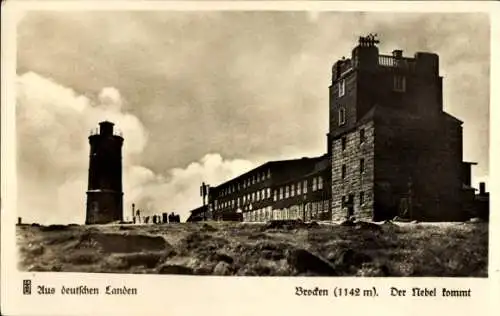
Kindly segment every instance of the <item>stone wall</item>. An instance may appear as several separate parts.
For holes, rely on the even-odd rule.
[[[376,155],[375,176],[376,181],[374,192],[376,196],[374,211],[379,220],[396,216],[407,217],[423,221],[441,221],[460,220],[464,217],[461,213],[461,149],[462,137],[460,123],[438,118],[413,118],[404,116],[394,118],[385,122],[377,121],[376,128],[375,157]],[[404,200],[411,201],[411,205],[405,206]]]
[[[373,122],[368,122],[360,126],[352,131],[334,139],[332,143],[332,220],[343,220],[347,214],[346,210],[342,206],[342,200],[344,196],[346,200],[350,194],[354,194],[354,217],[362,219],[371,220],[373,215],[373,196],[374,162],[374,126]],[[364,129],[364,141],[360,142],[360,130]],[[346,173],[344,179],[342,179],[342,167],[344,164],[346,168]],[[360,160],[364,158],[364,171],[361,172]],[[342,150],[342,137],[346,138],[345,150]],[[361,192],[364,196],[364,203],[360,204]]]

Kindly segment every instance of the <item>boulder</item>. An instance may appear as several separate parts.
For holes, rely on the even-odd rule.
[[[224,261],[219,261],[221,262],[218,262],[213,271],[213,274],[216,275],[231,275],[232,273],[231,265],[228,263]]]
[[[329,260],[334,262],[335,266],[348,267],[354,266],[357,267],[361,266],[363,263],[372,261],[371,257],[361,252],[357,252],[351,249],[344,249],[339,252],[336,257],[329,258]]]
[[[215,261],[224,262],[229,263],[227,264],[232,264],[234,261],[234,259],[230,256],[226,254],[222,253],[216,253],[211,256],[211,260]]]
[[[381,231],[382,229],[380,225],[374,223],[361,221],[358,221],[354,223],[354,224],[357,229],[362,229],[374,231]]]
[[[348,219],[340,223],[340,226],[355,226],[355,223],[352,221]]]
[[[333,266],[328,262],[324,260],[320,257],[304,249],[294,249],[288,252],[287,261],[289,265],[295,268],[298,273],[311,273],[317,275],[333,276],[337,274]]]
[[[187,267],[180,265],[170,264],[166,264],[159,267],[158,272],[160,274],[169,274],[186,275],[190,275],[194,274],[192,268]]]

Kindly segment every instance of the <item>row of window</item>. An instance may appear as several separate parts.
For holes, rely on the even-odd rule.
[[[300,205],[295,205],[289,208],[281,209],[274,209],[270,206],[260,209],[249,211],[243,213],[243,220],[246,222],[261,222],[270,220],[291,219],[297,219],[308,220],[315,219],[319,218],[319,214],[323,212],[327,212],[329,209],[329,203],[327,199],[323,201],[319,201],[307,203],[305,206]]]
[[[243,195],[243,197],[238,197],[235,199],[220,202],[217,200],[214,201],[214,206],[215,210],[218,210],[231,207],[230,208],[239,207],[248,203],[259,201],[270,198],[271,196],[271,188],[263,188],[263,189],[250,193]]]
[[[406,77],[402,75],[398,74],[395,74],[393,78],[393,90],[399,92],[405,92],[406,90]],[[338,96],[339,98],[344,96],[346,91],[345,86],[346,86],[345,81],[345,79],[341,79],[338,83],[337,85],[338,89]]]
[[[255,174],[249,178],[242,181],[240,186],[240,183],[233,184],[227,187],[223,188],[219,191],[218,196],[225,196],[236,192],[240,190],[241,190],[241,188],[245,189],[253,185],[262,181],[264,181],[271,178],[271,172],[268,168],[267,172],[263,172],[261,173]]]
[[[220,204],[218,200],[214,200],[214,208],[217,210],[228,208],[240,207],[249,203],[271,198],[271,188],[265,188],[251,193],[245,194],[242,198],[238,197],[227,201],[222,201]],[[303,194],[307,194],[308,190],[308,181],[304,180],[297,183],[281,187],[273,191],[273,200],[276,201],[296,196]],[[322,190],[324,187],[324,182],[323,177],[319,176],[312,179],[312,191]]]
[[[274,191],[273,200],[276,201],[285,199],[303,194],[307,194],[308,190],[308,181],[304,180],[295,184],[291,184],[284,187],[280,187],[280,188]],[[324,183],[323,177],[319,176],[312,179],[312,192],[323,189]]]
[[[360,174],[363,174],[365,171],[365,159],[363,158],[362,157],[359,161],[359,168]],[[341,168],[341,179],[345,179],[347,172],[347,165],[345,164],[343,164]]]

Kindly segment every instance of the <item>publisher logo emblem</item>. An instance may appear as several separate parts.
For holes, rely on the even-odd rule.
[[[23,295],[31,295],[31,292],[32,284],[31,280],[23,280]]]

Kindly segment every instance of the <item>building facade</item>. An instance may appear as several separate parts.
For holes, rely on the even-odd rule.
[[[332,219],[339,220],[349,216],[372,220],[391,219],[396,216],[428,221],[451,220],[460,220],[463,216],[461,201],[462,187],[462,122],[443,111],[442,78],[439,73],[439,56],[432,53],[418,52],[412,57],[404,57],[401,50],[394,50],[392,55],[380,55],[377,45],[378,41],[372,36],[360,38],[358,45],[352,51],[351,58],[338,60],[332,68],[332,82],[329,88],[330,114],[328,141],[328,150],[331,162]]]
[[[99,123],[99,130],[93,131],[89,137],[90,149],[89,168],[86,213],[86,224],[103,224],[123,220],[123,202],[122,179],[122,154],[123,136],[116,134],[113,130],[114,124],[107,121]]]
[[[320,219],[327,219],[331,217],[329,204],[330,198],[329,184],[330,166],[328,157],[325,155],[320,157],[268,162],[244,174],[210,189],[209,194],[209,212],[215,220],[241,220],[247,222],[259,222],[277,219],[301,219],[305,220]]]

